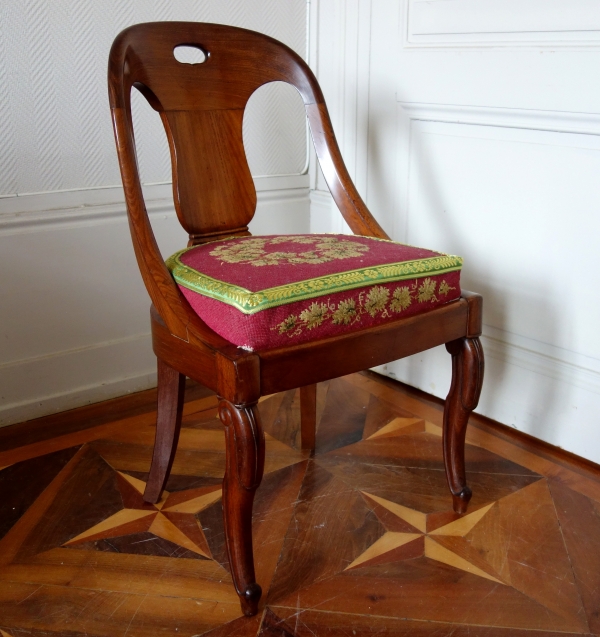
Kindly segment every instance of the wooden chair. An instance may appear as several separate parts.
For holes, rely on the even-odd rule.
[[[156,440],[145,500],[157,503],[167,480],[175,452],[181,420],[185,376],[190,377],[218,393],[219,413],[226,435],[226,470],[223,482],[223,507],[227,547],[233,580],[245,615],[256,614],[261,591],[254,572],[251,527],[253,499],[263,473],[264,441],[257,404],[260,397],[300,386],[302,447],[315,448],[316,383],[378,365],[444,344],[452,357],[452,381],[444,412],[443,449],[447,478],[456,512],[464,513],[472,493],[465,480],[464,443],[468,416],[477,405],[483,377],[483,356],[480,344],[482,299],[479,295],[463,292],[459,299],[421,314],[319,340],[260,351],[247,351],[230,343],[207,326],[192,309],[165,266],[154,237],[146,211],[137,166],[130,102],[131,87],[139,89],[163,120],[172,155],[175,206],[180,223],[189,235],[189,245],[197,245],[231,236],[246,236],[256,205],[256,195],[246,161],[241,132],[243,113],[248,98],[262,84],[280,80],[295,86],[303,99],[320,165],[337,206],[355,235],[389,238],[363,203],[345,168],[318,82],[304,61],[285,45],[260,33],[214,24],[168,22],[140,24],[126,29],[116,38],[110,53],[108,77],[110,104],[133,244],[140,271],[152,301],[151,316],[153,348],[158,360],[158,411]],[[180,64],[172,53],[178,45],[195,45],[208,55],[205,64]],[[218,147],[218,161],[212,161]]]

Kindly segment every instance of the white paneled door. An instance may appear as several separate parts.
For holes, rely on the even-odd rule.
[[[368,112],[366,119],[355,118],[354,125],[368,137],[368,161],[355,163],[369,206],[395,239],[464,256],[463,287],[484,294],[484,346],[488,363],[479,412],[600,463],[600,333],[597,328],[600,306],[596,272],[600,229],[600,87],[595,78],[600,64],[600,1],[587,0],[356,0],[344,3],[344,21],[356,23],[355,48],[347,42],[353,31],[347,24],[338,51],[347,51],[342,76],[353,77],[368,58],[368,75],[356,92],[357,107],[338,100],[332,112]],[[449,384],[449,356],[441,349],[389,365],[382,371],[444,398]],[[320,39],[334,30],[321,23]],[[349,118],[339,117],[346,133]],[[319,67],[325,69],[327,60],[319,56]]]

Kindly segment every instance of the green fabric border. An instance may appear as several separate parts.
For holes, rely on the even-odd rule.
[[[186,248],[169,257],[165,263],[177,283],[190,290],[232,306],[245,314],[253,314],[270,308],[319,297],[329,293],[336,293],[377,284],[420,278],[461,270],[463,261],[460,256],[446,255],[359,269],[328,275],[253,292],[242,287],[216,279],[195,270],[180,261],[180,256],[191,248]]]

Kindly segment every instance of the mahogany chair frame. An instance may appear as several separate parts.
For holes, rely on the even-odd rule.
[[[153,348],[158,360],[158,410],[155,448],[144,498],[149,502],[158,502],[173,463],[181,420],[185,377],[189,377],[215,391],[219,397],[218,410],[226,436],[226,468],[223,483],[223,505],[226,541],[232,576],[245,615],[256,614],[262,589],[255,580],[251,526],[254,494],[262,479],[264,460],[264,439],[257,403],[261,396],[300,387],[302,448],[315,449],[316,384],[445,344],[452,357],[452,382],[444,410],[443,449],[446,473],[455,512],[464,513],[471,495],[465,476],[464,443],[468,416],[477,404],[483,379],[483,353],[480,345],[482,297],[465,291],[458,300],[416,316],[304,344],[252,352],[236,347],[211,330],[191,309],[164,264],[147,216],[137,164],[130,98],[132,87],[139,89],[162,119],[171,150],[174,202],[179,221],[189,235],[189,246],[229,236],[246,236],[256,205],[256,194],[243,147],[242,124],[244,109],[251,94],[261,85],[278,80],[294,85],[303,99],[318,160],[336,204],[354,234],[389,239],[362,201],[343,163],[320,87],[308,66],[295,52],[276,40],[256,32],[215,24],[167,22],[134,25],[117,35],[110,53],[108,75],[110,105],[132,239],[139,268],[152,302],[151,319]],[[175,46],[194,45],[206,53],[206,62],[194,65],[178,63],[173,56]]]

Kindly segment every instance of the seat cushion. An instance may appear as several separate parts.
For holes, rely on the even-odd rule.
[[[377,325],[424,312],[459,298],[461,258],[385,240],[361,236],[309,234],[236,237],[195,246],[175,253],[165,262],[176,282],[194,310],[213,330],[234,344],[249,350],[260,350],[305,342]]]

